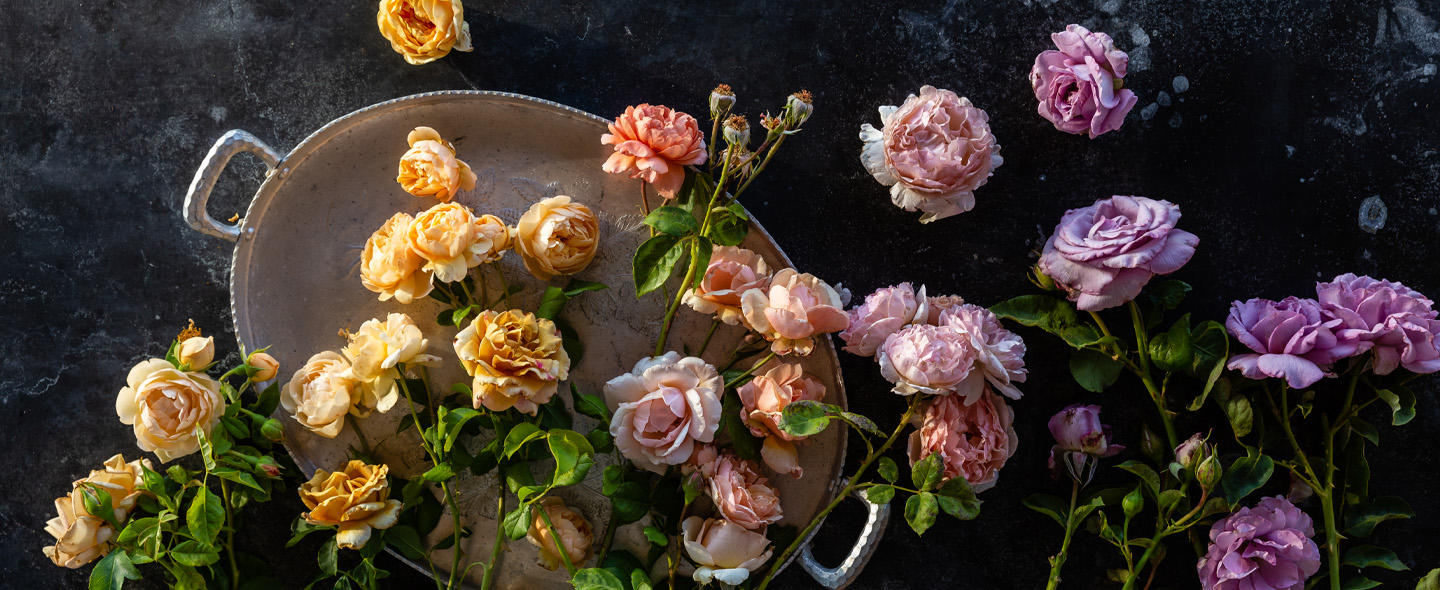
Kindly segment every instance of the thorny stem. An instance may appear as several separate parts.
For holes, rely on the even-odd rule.
[[[1051,568],[1046,588],[1050,590],[1056,590],[1061,579],[1061,570],[1067,558],[1068,548],[1072,538],[1075,527],[1074,518],[1079,486],[1079,480],[1072,480],[1072,493],[1070,499],[1070,504],[1065,525],[1065,532],[1060,550],[1056,555],[1050,558]]]
[[[499,495],[496,517],[496,531],[494,537],[490,559],[483,576],[481,590],[489,590],[493,584],[496,566],[505,542],[503,528],[505,509],[506,492],[503,486],[499,486]]]
[[[460,564],[463,551],[460,547],[462,528],[457,500],[453,488],[441,481],[440,486],[447,499],[452,515],[454,529],[453,534],[454,540],[452,550],[453,554],[452,567],[446,589],[453,588],[458,589],[463,580],[458,579],[461,573]]]
[[[1167,408],[1163,392],[1155,383],[1151,375],[1151,366],[1148,348],[1148,338],[1138,305],[1131,300],[1128,304],[1136,337],[1137,351],[1140,361],[1140,371],[1135,371],[1146,388],[1156,406],[1162,421],[1169,445],[1172,450],[1179,446],[1178,437],[1171,417],[1171,413]]]
[[[648,200],[648,194],[646,188],[646,183],[643,179],[640,182],[640,191],[642,199],[642,207],[644,212],[647,217],[652,212]],[[649,229],[649,234],[651,238],[655,237],[655,228],[652,226],[647,226]]]
[[[550,533],[551,539],[565,566],[572,578],[573,578],[577,571],[570,558],[559,536],[554,527],[548,512],[544,506],[540,506],[538,512]]]
[[[682,300],[685,293],[691,290],[691,284],[697,271],[699,247],[699,240],[692,240],[690,256],[685,277],[682,282],[664,317],[661,333],[656,344],[653,356],[658,356],[663,353],[674,316]],[[719,181],[707,207],[705,219],[701,226],[700,235],[705,235],[708,230],[711,211],[719,195],[723,192],[731,171],[729,163],[732,147],[727,147],[725,152],[726,160],[722,168],[722,173]]]

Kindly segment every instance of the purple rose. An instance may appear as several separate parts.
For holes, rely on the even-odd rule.
[[[1044,248],[1039,264],[1041,270],[1069,293],[1069,297],[1081,310],[1097,311],[1117,306],[1132,300],[1154,275],[1172,273],[1184,266],[1192,257],[1199,240],[1194,234],[1174,228],[1181,215],[1178,206],[1166,201],[1133,196],[1115,196],[1097,202],[1091,206],[1067,211]]]
[[[1197,567],[1203,590],[1302,590],[1305,581],[1320,569],[1319,547],[1311,538],[1314,534],[1312,519],[1285,499],[1277,496],[1263,499],[1253,508],[1244,507],[1213,525],[1210,534],[1211,543],[1206,556],[1199,560]]]
[[[1030,75],[1033,90],[1039,103],[1038,112],[1059,130],[1074,134],[1088,132],[1090,139],[1119,128],[1138,99],[1131,90],[1122,89],[1128,63],[1128,54],[1115,49],[1113,40],[1105,33],[1093,33],[1081,26],[1072,24],[1063,32],[1052,34],[1052,39],[1058,50],[1045,51],[1037,56]]]
[[[1359,341],[1338,339],[1334,331],[1343,321],[1325,316],[1319,303],[1313,300],[1289,297],[1279,302],[1259,299],[1233,303],[1226,325],[1229,332],[1255,353],[1233,355],[1227,368],[1239,370],[1250,379],[1270,377],[1285,378],[1292,388],[1304,388],[1331,374],[1328,369],[1335,361],[1356,354],[1360,349]]]
[[[1111,457],[1126,447],[1110,443],[1112,439],[1109,427],[1101,423],[1099,415],[1101,408],[1096,405],[1077,405],[1068,406],[1049,420],[1048,427],[1057,444],[1052,449],[1048,466],[1053,470],[1057,470],[1057,457],[1062,460],[1072,476],[1086,482],[1094,471],[1085,469],[1093,457]]]
[[[1343,322],[1336,332],[1338,339],[1357,341],[1361,352],[1373,346],[1375,353],[1375,373],[1385,375],[1400,365],[1415,373],[1429,373],[1440,370],[1440,352],[1437,348],[1436,333],[1440,331],[1440,323],[1436,319],[1440,313],[1433,309],[1433,301],[1401,284],[1347,273],[1328,283],[1316,283],[1318,299],[1327,315]]]

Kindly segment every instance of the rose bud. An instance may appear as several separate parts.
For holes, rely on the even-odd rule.
[[[809,118],[813,110],[813,97],[807,90],[803,90],[793,94],[788,98],[784,111],[785,124],[788,129],[796,129]]]
[[[723,137],[729,145],[742,147],[748,146],[750,139],[750,133],[747,120],[742,116],[738,115],[734,115],[726,119],[723,131]]]
[[[273,379],[278,374],[279,362],[272,356],[263,352],[257,352],[250,355],[246,363],[258,370],[250,375],[250,380],[255,383],[259,383]]]
[[[1141,452],[1154,463],[1159,463],[1162,458],[1162,444],[1158,434],[1153,431],[1147,424],[1142,424],[1141,437]]]
[[[260,429],[262,437],[272,442],[281,442],[283,439],[283,425],[277,420],[271,417],[263,423]]]
[[[1205,443],[1198,433],[1193,435],[1188,439],[1180,444],[1175,450],[1175,461],[1185,468],[1193,470],[1198,466],[1199,461],[1203,461],[1208,453]]]
[[[1213,489],[1223,475],[1223,471],[1217,459],[1214,455],[1210,455],[1203,460],[1195,470],[1196,477],[1203,489],[1207,491]]]
[[[1099,417],[1100,407],[1096,405],[1072,405],[1053,416],[1047,425],[1057,443],[1052,449],[1049,464],[1052,470],[1057,470],[1057,457],[1062,460],[1071,476],[1082,483],[1087,483],[1093,472],[1094,463],[1091,458],[1109,457],[1119,453],[1125,447],[1112,444],[1108,426],[1102,424]]]
[[[711,118],[717,120],[721,119],[727,115],[737,99],[728,84],[719,84],[712,92],[709,98],[709,102]]]
[[[182,365],[187,365],[192,370],[201,370],[211,364],[214,358],[215,352],[213,337],[202,337],[196,336],[185,340],[180,344],[177,354],[179,360]]]
[[[1122,506],[1124,513],[1127,517],[1132,517],[1143,509],[1144,505],[1144,499],[1140,487],[1135,488],[1122,499]]]

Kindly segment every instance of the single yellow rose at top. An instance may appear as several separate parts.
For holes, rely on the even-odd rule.
[[[563,348],[560,333],[552,321],[518,310],[499,312],[488,310],[481,313],[455,337],[454,349],[469,374],[473,376],[473,408],[485,407],[493,411],[504,411],[512,407],[527,414],[535,415],[540,405],[548,402],[558,389],[558,382],[567,378],[571,360]]]
[[[398,401],[399,389],[397,380],[401,377],[397,368],[399,363],[432,365],[438,363],[439,358],[425,353],[428,343],[420,329],[409,316],[399,313],[390,313],[385,321],[374,319],[365,322],[358,331],[350,335],[346,346],[342,351],[350,362],[350,376],[365,384],[359,390],[359,398],[352,401],[351,413],[361,418],[368,417],[372,411],[387,412]]]
[[[433,287],[431,270],[421,268],[425,261],[410,246],[406,236],[414,220],[409,214],[397,213],[367,240],[362,252],[360,269],[362,284],[368,289],[379,294],[379,300],[384,301],[393,298],[400,303],[408,304],[429,294]]]
[[[536,202],[520,219],[516,228],[517,248],[529,273],[545,281],[555,275],[569,275],[578,273],[588,266],[596,254],[601,239],[598,219],[589,207],[574,201],[568,196],[561,195]]]
[[[117,454],[104,462],[104,469],[92,471],[88,477],[74,482],[71,493],[55,500],[58,516],[48,521],[44,529],[57,539],[56,545],[43,548],[44,554],[58,566],[76,569],[110,552],[110,541],[118,533],[108,522],[89,513],[85,508],[86,489],[92,485],[108,493],[116,521],[123,525],[134,508],[140,496],[149,494],[140,489],[143,479],[142,467],[154,469],[149,459],[139,459],[126,463],[122,455]]]
[[[510,231],[501,220],[491,215],[476,216],[468,207],[455,203],[441,203],[418,215],[410,225],[405,235],[410,248],[425,261],[422,270],[434,273],[434,277],[442,282],[451,283],[462,280],[470,268],[500,259],[505,249],[509,248],[512,240]]]
[[[396,524],[403,505],[399,500],[389,499],[388,465],[370,465],[358,460],[350,460],[343,470],[331,473],[319,468],[309,481],[301,485],[299,492],[301,500],[310,511],[303,517],[312,525],[338,526],[337,543],[340,548],[360,549],[368,542],[373,529],[386,529]]]
[[[443,140],[436,130],[421,125],[409,133],[407,139],[410,149],[400,159],[397,181],[409,194],[422,197],[431,196],[443,202],[450,202],[460,190],[473,190],[477,179],[469,165],[457,158],[453,144]]]
[[[539,564],[552,571],[560,568],[564,562],[557,549],[555,539],[558,537],[571,564],[580,567],[590,558],[593,541],[592,529],[588,520],[576,510],[565,505],[561,498],[550,496],[543,500],[539,508],[545,511],[553,527],[553,533],[538,510],[533,510],[532,519],[526,537],[527,541],[539,550]]]
[[[377,23],[381,33],[391,44],[393,49],[404,57],[407,62],[416,65],[424,64],[445,56],[452,50],[467,52],[472,50],[469,27],[463,18],[463,7],[460,0],[380,0]]]
[[[201,447],[194,431],[198,428],[208,434],[224,413],[226,405],[219,382],[203,374],[183,372],[164,359],[149,359],[136,365],[129,373],[126,386],[120,390],[116,403],[116,411],[122,422],[133,427],[139,448],[155,453],[162,463],[196,452]]]
[[[312,356],[302,368],[297,371],[281,391],[280,406],[302,426],[323,437],[335,438],[344,427],[344,417],[358,399],[362,397],[362,382],[352,375],[350,363],[341,355],[331,351],[325,351]]]

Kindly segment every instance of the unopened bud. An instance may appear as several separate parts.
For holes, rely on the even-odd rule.
[[[249,377],[251,381],[257,383],[263,382],[275,378],[278,371],[279,365],[278,361],[272,356],[263,352],[257,352],[250,355],[246,363],[257,370]]]
[[[1137,487],[1129,493],[1122,499],[1122,507],[1127,517],[1132,517],[1140,512],[1144,506],[1144,499],[1140,487]]]
[[[1148,425],[1142,424],[1141,439],[1141,452],[1154,463],[1159,463],[1162,458],[1162,444],[1157,433],[1152,430]]]
[[[709,98],[710,111],[712,119],[720,119],[727,115],[733,106],[736,99],[730,87],[725,84],[719,84],[712,92]]]
[[[273,478],[279,476],[281,469],[271,456],[261,456],[256,463],[257,470],[258,469],[266,475]]]
[[[749,145],[750,138],[750,134],[748,122],[743,116],[738,115],[734,115],[725,120],[723,134],[725,140],[729,144],[743,148]]]
[[[199,371],[210,365],[214,358],[215,350],[213,337],[205,337],[195,336],[182,341],[176,354],[182,365],[187,365],[191,371]]]
[[[1195,470],[1195,476],[1204,490],[1211,490],[1220,481],[1223,471],[1218,460],[1213,454],[1204,459]]]
[[[272,418],[266,420],[262,425],[260,429],[261,435],[267,440],[274,442],[281,442],[283,439],[283,427],[278,420]]]
[[[1204,460],[1207,453],[1206,444],[1199,433],[1193,435],[1188,439],[1181,443],[1175,450],[1175,461],[1185,468],[1192,470],[1196,469],[1199,463]]]
[[[809,118],[813,110],[813,97],[807,90],[801,91],[791,95],[788,100],[784,111],[786,127],[790,129],[797,129]]]

